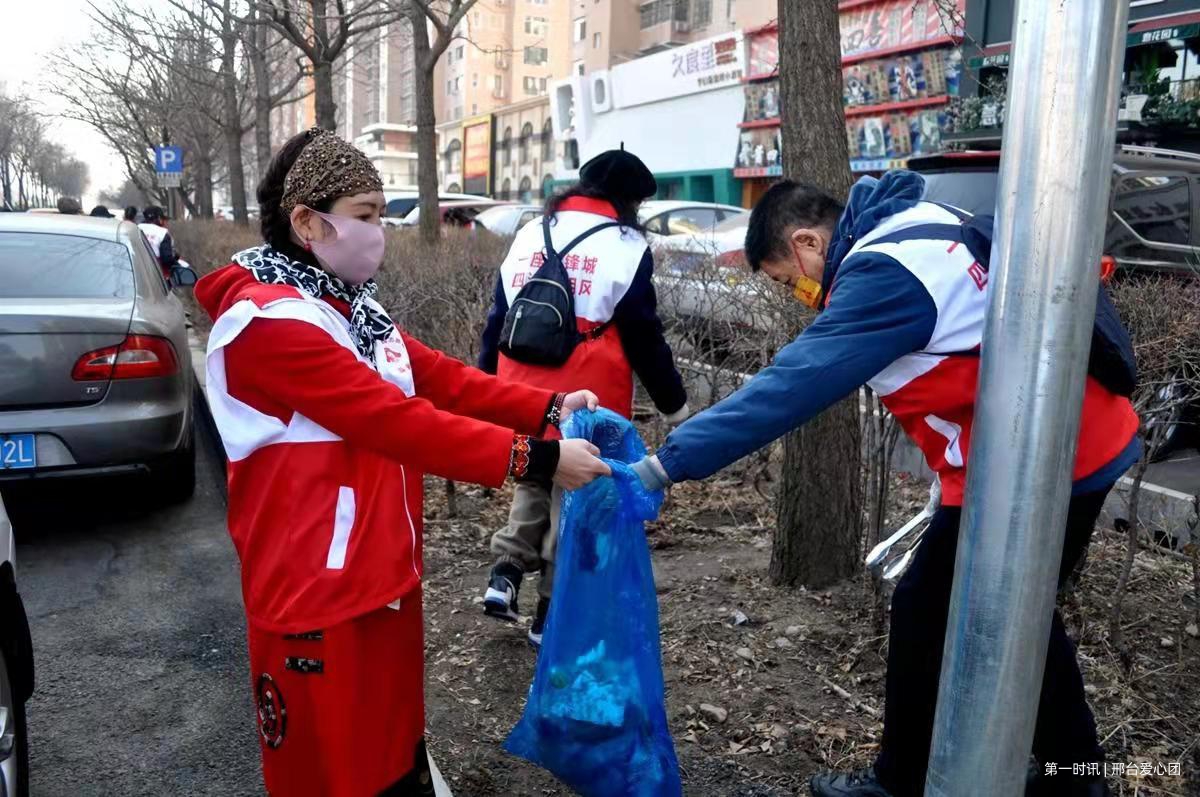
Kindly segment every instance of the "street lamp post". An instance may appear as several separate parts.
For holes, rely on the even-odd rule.
[[[1016,12],[990,279],[990,290],[968,476],[925,797],[1009,797],[1022,794],[1033,737],[1059,569],[1089,349],[1114,146],[1117,104],[1128,7],[1124,0],[1019,0]]]

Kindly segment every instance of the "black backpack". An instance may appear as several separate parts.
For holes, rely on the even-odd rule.
[[[1088,373],[1110,392],[1125,397],[1131,397],[1138,384],[1136,360],[1131,339],[1103,283],[1099,283],[1088,368]],[[994,220],[992,216],[982,215],[964,218],[959,210],[938,204],[963,218],[961,230],[962,240],[985,271],[989,268],[992,243]]]
[[[617,222],[606,222],[591,228],[574,239],[560,252],[553,248],[550,230],[550,218],[547,214],[543,219],[545,250],[544,262],[535,274],[524,284],[507,312],[501,334],[499,349],[506,356],[518,362],[535,365],[558,366],[566,362],[584,337],[578,331],[575,312],[575,303],[563,257],[585,239],[603,229],[620,226]],[[595,337],[606,328],[607,323],[588,336]]]

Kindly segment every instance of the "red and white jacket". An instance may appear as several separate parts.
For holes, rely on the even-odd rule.
[[[244,600],[249,621],[255,628],[278,633],[299,633],[336,624],[397,601],[418,586],[422,571],[423,474],[427,474],[498,487],[508,475],[514,434],[540,434],[554,392],[501,382],[427,347],[397,329],[367,360],[358,353],[349,334],[348,305],[332,298],[317,300],[292,287],[260,284],[242,266],[230,265],[199,280],[195,295],[214,321],[207,352],[207,397],[229,459],[229,528],[241,561]]]

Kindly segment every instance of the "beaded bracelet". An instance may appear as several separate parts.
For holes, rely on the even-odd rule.
[[[557,393],[546,414],[546,427],[552,426],[557,427],[560,423],[562,419],[562,413],[566,397],[566,393]]]

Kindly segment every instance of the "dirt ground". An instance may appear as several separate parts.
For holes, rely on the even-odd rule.
[[[823,768],[851,768],[871,763],[881,734],[887,635],[873,626],[869,582],[860,578],[823,593],[773,588],[766,579],[773,516],[762,496],[734,480],[676,487],[662,518],[649,529],[659,601],[668,715],[688,796],[767,797],[807,794],[807,776]],[[457,517],[448,519],[443,482],[430,480],[427,501],[426,553],[427,695],[431,750],[458,797],[570,794],[551,775],[502,751],[501,744],[519,717],[536,660],[525,640],[526,625],[510,626],[484,617],[479,603],[490,563],[486,540],[506,517],[509,492],[458,487]],[[1200,642],[1187,626],[1195,617],[1189,565],[1152,553],[1139,554],[1124,617],[1136,644],[1134,669],[1127,679],[1107,642],[1107,607],[1123,553],[1123,538],[1110,530],[1097,534],[1079,590],[1065,606],[1069,628],[1077,640],[1102,739],[1111,762],[1178,766],[1180,774],[1111,778],[1114,795],[1200,795]],[[925,487],[900,478],[893,493],[891,527],[915,513],[926,497]],[[701,703],[723,709],[728,716],[720,723],[701,709]],[[527,579],[521,610],[532,609],[533,582]]]

